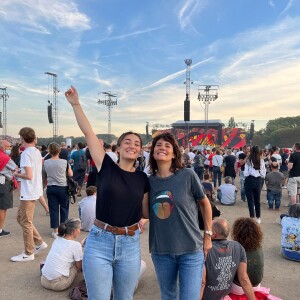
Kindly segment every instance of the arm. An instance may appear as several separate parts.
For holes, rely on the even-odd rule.
[[[82,260],[80,261],[75,261],[75,263],[77,270],[82,270]]]
[[[26,166],[25,168],[24,166],[25,172],[26,173],[18,173],[18,170],[17,170],[12,174],[16,177],[21,178],[27,180],[32,180],[33,176],[32,167]]]
[[[200,300],[202,299],[206,283],[206,267],[204,264],[202,278],[202,283],[200,295]]]
[[[205,196],[203,199],[198,201],[199,208],[200,208],[204,223],[204,231],[211,231],[212,229],[212,212],[211,205],[207,197]],[[206,258],[209,251],[212,247],[211,236],[204,234],[203,245],[204,256],[206,260]]]
[[[289,162],[288,165],[288,170],[290,171],[293,167],[293,163]]]
[[[69,164],[67,162],[68,166],[68,176],[71,177],[73,176],[73,171]]]
[[[86,141],[90,151],[90,153],[94,161],[98,171],[100,170],[102,162],[104,158],[105,152],[103,148],[104,147],[100,147],[98,139],[93,130],[89,122],[84,113],[79,101],[77,90],[72,86],[69,90],[64,93],[68,101],[71,105],[74,111],[75,116],[78,124],[81,130],[85,136]]]
[[[148,192],[144,194],[144,196],[142,204],[142,215],[144,219],[149,219],[149,194]]]
[[[254,293],[250,280],[247,273],[247,263],[243,262],[242,261],[239,265],[237,272],[238,278],[240,283],[242,287],[244,292],[249,300],[254,300],[256,299]]]

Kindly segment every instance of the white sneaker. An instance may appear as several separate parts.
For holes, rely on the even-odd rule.
[[[11,261],[16,262],[30,261],[34,260],[34,254],[28,255],[23,252],[24,253],[22,253],[19,255],[11,257]]]
[[[48,246],[44,241],[42,244],[38,246],[36,245],[35,244],[35,249],[34,254],[37,254],[41,251],[47,248]]]
[[[51,233],[53,234],[51,234],[54,239],[56,239],[58,237],[58,233],[54,232]]]
[[[261,224],[261,219],[260,218],[256,218],[256,222],[259,224]]]

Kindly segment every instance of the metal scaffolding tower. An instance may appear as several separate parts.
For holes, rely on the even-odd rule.
[[[9,97],[8,92],[7,94],[7,89],[6,87],[4,88],[0,88],[0,92],[1,92],[0,96],[0,100],[2,97],[3,103],[3,109],[1,114],[0,115],[0,128],[2,128],[2,134],[5,136],[7,136],[7,101]],[[2,123],[1,118],[3,115],[3,121]]]
[[[49,72],[45,72],[46,75],[48,75],[48,115],[49,123],[53,123],[53,138],[55,141],[58,135],[58,93],[59,91],[57,87],[57,74]]]
[[[203,102],[205,106],[205,115],[206,131],[207,133],[208,127],[208,112],[209,104],[214,101],[217,100],[218,96],[218,91],[217,93],[219,86],[217,85],[199,85],[198,89],[199,91],[198,96],[198,100]],[[209,93],[212,92],[212,94]]]
[[[117,99],[113,100],[110,98],[115,98],[118,96],[114,94],[113,94],[109,91],[107,92],[102,92],[100,93],[105,95],[105,99],[103,100],[99,99],[98,102],[98,104],[102,104],[106,106],[107,106],[108,110],[108,134],[111,134],[111,109],[118,104],[117,101]],[[100,94],[99,92],[98,96]]]
[[[192,59],[186,59],[184,61],[186,65],[186,79],[184,83],[186,86],[186,98],[184,102],[184,121],[186,122],[190,121],[190,84],[193,83],[190,79],[190,67],[192,63]]]

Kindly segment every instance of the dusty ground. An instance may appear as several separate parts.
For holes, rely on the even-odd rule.
[[[11,236],[0,239],[0,299],[7,300],[11,300],[20,299],[24,300],[31,299],[37,300],[41,299],[68,299],[68,294],[71,288],[63,292],[55,292],[46,290],[40,286],[40,273],[39,266],[41,261],[45,260],[47,254],[53,241],[49,224],[49,217],[45,215],[43,208],[37,203],[34,220],[34,223],[45,241],[50,247],[37,256],[34,261],[19,263],[10,261],[10,257],[21,253],[23,248],[22,231],[16,220],[17,209],[19,201],[16,199],[14,202],[14,208],[8,211],[5,229],[11,231]],[[300,287],[300,263],[293,262],[283,259],[280,254],[280,243],[281,229],[280,225],[276,222],[282,212],[287,212],[286,208],[282,207],[281,212],[274,212],[267,210],[267,204],[262,204],[262,226],[264,233],[264,241],[265,269],[263,282],[262,285],[271,288],[271,293],[285,300],[295,300],[299,299]],[[148,250],[148,226],[145,230],[141,237],[141,248],[142,258],[146,261],[147,269],[139,285],[139,287],[135,295],[135,299],[140,300],[144,299],[155,300],[161,299],[154,270]],[[235,218],[242,216],[248,216],[247,203],[242,203],[238,200],[237,204],[233,207],[220,207],[225,218],[232,224]],[[77,205],[71,205],[70,212],[70,216],[78,217],[77,210]],[[282,203],[287,203],[287,193],[285,189]],[[79,240],[87,235],[83,232],[78,239]],[[265,199],[265,192],[262,192],[262,203]]]

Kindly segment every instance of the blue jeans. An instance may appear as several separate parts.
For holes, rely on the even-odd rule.
[[[217,178],[218,180],[218,186],[222,185],[221,184],[222,177],[222,173],[220,169],[220,167],[214,166],[213,168],[214,184],[214,188],[216,188]]]
[[[261,211],[260,207],[260,203],[261,183],[261,177],[259,177],[247,176],[245,180],[245,191],[247,199],[249,212],[250,217],[253,218],[256,216],[256,218],[260,218]]]
[[[275,200],[275,208],[278,209],[280,208],[282,193],[281,191],[273,191],[268,189],[267,192],[267,198],[269,206],[269,208],[272,208],[273,210],[274,202]]]
[[[240,171],[240,189],[241,199],[242,201],[246,201],[246,197],[244,185],[245,179],[244,175],[244,171]]]
[[[50,227],[53,228],[58,228],[59,224],[63,223],[68,219],[69,211],[69,198],[67,190],[67,187],[61,186],[56,186],[52,185],[54,186],[47,186],[47,194],[50,216]]]
[[[178,299],[178,274],[179,276],[179,286],[180,300],[199,300],[202,281],[202,274],[204,262],[204,255],[202,250],[198,252],[179,255],[168,255],[152,254],[152,258],[155,268],[161,292],[161,300],[174,300]]]
[[[138,281],[141,260],[140,255],[140,233],[137,229],[134,236],[120,235],[115,235],[105,230],[93,225],[87,239],[83,259],[83,270],[88,292],[88,296],[89,300],[109,300],[113,284],[113,290],[114,300],[132,300],[135,288]]]

